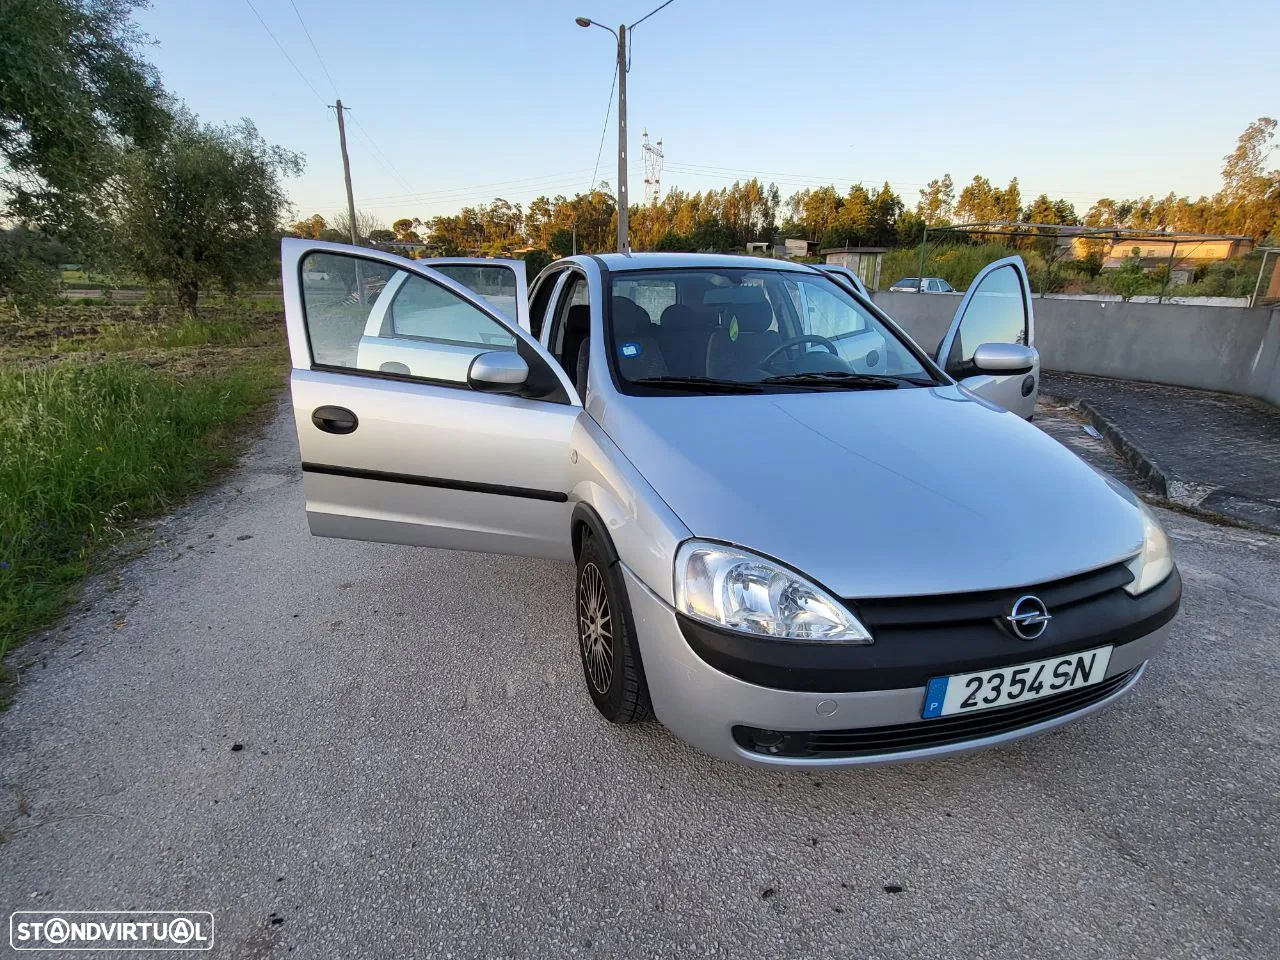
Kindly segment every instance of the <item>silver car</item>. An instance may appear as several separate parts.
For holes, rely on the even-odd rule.
[[[576,629],[586,692],[604,717],[619,724],[655,717],[684,740],[716,756],[761,765],[847,765],[936,755],[1008,741],[1088,714],[1130,691],[1163,641],[1179,606],[1181,585],[1164,532],[1140,500],[1030,424],[1039,372],[1026,270],[1018,257],[994,263],[975,279],[932,358],[867,299],[810,266],[758,258],[683,254],[576,256],[554,262],[520,298],[513,265],[477,259],[465,275],[366,249],[286,238],[282,256],[293,397],[310,529],[316,535],[561,559],[576,564]]]

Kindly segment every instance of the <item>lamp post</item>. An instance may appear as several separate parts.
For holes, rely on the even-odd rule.
[[[621,253],[629,252],[629,202],[627,168],[627,107],[626,80],[627,76],[626,47],[627,27],[621,23],[617,30],[583,17],[576,17],[575,22],[582,28],[596,26],[606,30],[614,36],[617,44],[618,104],[618,184],[617,207],[617,250]]]

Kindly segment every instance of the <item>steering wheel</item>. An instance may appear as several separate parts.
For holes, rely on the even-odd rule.
[[[832,341],[820,335],[812,334],[807,334],[793,337],[785,341],[765,355],[757,364],[763,368],[768,367],[775,357],[791,347],[806,343],[814,343],[823,347],[834,356],[839,357],[838,349]]]

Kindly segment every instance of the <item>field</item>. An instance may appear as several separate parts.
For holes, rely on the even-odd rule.
[[[267,402],[283,381],[287,363],[280,302],[212,300],[202,304],[199,320],[184,319],[173,307],[83,303],[51,307],[30,318],[3,317],[0,326],[0,657],[24,636],[49,623],[74,596],[79,583],[111,549],[125,540],[134,521],[166,508],[198,488],[234,458],[236,429]]]

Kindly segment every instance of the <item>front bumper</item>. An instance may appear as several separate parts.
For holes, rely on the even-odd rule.
[[[625,566],[621,564],[652,703],[658,719],[678,737],[706,752],[722,758],[753,765],[819,767],[844,766],[927,758],[998,744],[1059,726],[1106,706],[1129,691],[1139,679],[1146,662],[1164,642],[1170,628],[1167,622],[1146,634],[1124,642],[1114,647],[1105,680],[1130,675],[1110,688],[1106,695],[1077,709],[1010,730],[950,743],[859,756],[809,757],[772,756],[744,748],[733,735],[735,726],[778,731],[826,731],[919,724],[926,686],[851,691],[797,690],[778,689],[743,681],[708,664],[688,645],[674,610],[652,592]],[[994,716],[1011,707],[984,712]],[[1030,650],[1020,659],[1035,659]]]

